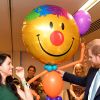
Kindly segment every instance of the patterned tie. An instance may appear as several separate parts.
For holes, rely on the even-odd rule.
[[[88,100],[94,100],[96,93],[100,85],[100,70],[97,71],[99,72],[97,72],[93,83],[91,87],[91,91],[90,89],[91,93],[90,94],[92,95],[89,95]]]

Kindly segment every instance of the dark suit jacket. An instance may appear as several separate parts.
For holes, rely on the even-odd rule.
[[[99,69],[94,68],[90,68],[88,72],[87,76],[83,77],[78,77],[72,74],[65,72],[63,76],[63,80],[69,82],[73,83],[74,84],[80,85],[87,88],[85,90],[84,100],[88,100],[89,89],[93,80],[93,79],[95,75],[98,70]],[[100,86],[95,96],[94,100],[100,100]]]

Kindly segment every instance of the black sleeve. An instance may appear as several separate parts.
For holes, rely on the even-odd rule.
[[[63,76],[63,80],[74,84],[80,85],[84,87],[86,86],[87,76],[83,77],[78,77],[74,75],[67,72],[65,72]]]

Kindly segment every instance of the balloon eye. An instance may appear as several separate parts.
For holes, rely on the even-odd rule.
[[[64,24],[63,22],[61,26],[62,30],[64,30]]]
[[[50,22],[50,27],[53,28],[53,24],[54,23]]]

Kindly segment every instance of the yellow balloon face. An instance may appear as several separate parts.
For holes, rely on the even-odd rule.
[[[79,35],[77,26],[72,16],[70,15],[69,14],[70,18],[68,20],[67,18],[63,16],[59,16],[52,14],[48,14],[45,16],[41,16],[30,21],[24,21],[24,23],[22,31],[23,32],[22,37],[25,45],[28,51],[35,57],[39,60],[44,63],[55,64],[62,62],[62,61],[70,59],[76,52],[79,45],[80,38]]]

